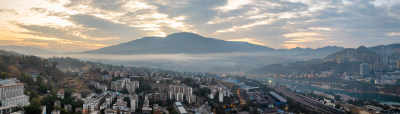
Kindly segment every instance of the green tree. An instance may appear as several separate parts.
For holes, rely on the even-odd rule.
[[[68,89],[66,90],[65,91],[65,97],[66,99],[71,97],[71,96],[73,92],[73,90]]]
[[[25,112],[28,112],[30,114],[40,114],[41,112],[40,106],[34,105],[30,105],[28,106],[23,108]]]
[[[46,86],[42,85],[40,87],[39,85],[38,91],[41,93],[47,93],[48,90]]]

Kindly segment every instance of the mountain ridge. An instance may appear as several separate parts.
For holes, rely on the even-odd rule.
[[[7,46],[0,46],[0,49],[4,50],[11,51],[27,55],[37,55],[52,54],[56,54],[58,53],[54,52],[38,48],[29,46],[19,46],[13,45],[9,45]]]
[[[370,47],[361,46],[357,48],[346,48],[340,51],[330,54],[323,58],[305,61],[299,61],[287,63],[275,64],[270,64],[262,67],[258,69],[255,69],[249,72],[256,73],[274,73],[281,74],[296,73],[300,72],[304,73],[315,72],[320,72],[329,70],[333,70],[341,73],[346,72],[352,73],[354,72],[358,72],[360,63],[368,63],[373,64],[381,59],[379,54],[381,50],[379,48],[385,47],[386,48],[390,47],[390,51],[395,50],[400,50],[400,43],[395,43],[397,44],[382,45]],[[394,58],[399,57],[398,55]],[[377,69],[380,70],[382,69]]]
[[[95,50],[91,50],[82,52],[88,54],[168,54],[187,53],[191,54],[204,53],[219,53],[242,52],[263,52],[274,51],[274,49],[269,47],[258,45],[253,44],[246,42],[240,42],[228,41],[205,37],[192,33],[180,32],[182,33],[176,33],[169,35],[165,37],[146,37],[139,39],[120,44],[107,47]]]
[[[221,53],[244,52],[273,52],[292,53],[294,52],[300,55],[313,55],[314,52],[316,56],[320,55],[324,56],[344,49],[343,47],[333,46],[327,46],[319,48],[314,49],[310,48],[304,48],[282,49],[276,49],[265,46],[254,44],[247,42],[232,41],[228,41],[212,38],[204,37],[200,35],[192,33],[184,32],[170,34],[165,37],[145,37],[127,42],[115,45],[94,50],[90,50],[78,53],[89,54],[151,54],[170,54],[185,53],[189,54],[204,53]]]

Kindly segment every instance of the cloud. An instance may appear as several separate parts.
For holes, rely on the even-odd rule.
[[[301,44],[280,44],[283,46],[288,49],[300,47],[300,48],[304,48],[307,47]]]
[[[400,36],[400,32],[391,32],[386,35],[388,36]]]
[[[334,30],[334,29],[326,27],[311,27],[307,29],[309,29],[315,31],[330,31]]]
[[[45,13],[47,10],[44,8],[38,8],[34,7],[36,8],[30,8],[31,11],[39,13]]]
[[[288,41],[284,41],[286,42],[291,43],[300,43],[311,42],[323,40],[324,39],[318,38],[294,38]]]
[[[167,1],[161,0],[71,0],[64,1],[50,0],[21,3],[12,1],[0,2],[5,5],[0,10],[0,15],[5,18],[0,19],[0,32],[7,31],[14,31],[13,33],[29,37],[66,40],[71,43],[92,43],[106,45],[114,45],[147,36],[164,36],[177,32],[194,32],[204,36],[228,40],[235,39],[250,42],[254,42],[275,48],[285,48],[299,46],[321,47],[327,45],[335,45],[347,47],[357,47],[361,45],[371,46],[396,42],[393,36],[397,36],[400,29],[400,1],[392,0],[346,0],[342,1],[332,0],[325,1],[315,0],[272,0],[268,1],[258,0],[174,0]],[[18,22],[14,24],[9,22]],[[4,37],[2,41],[6,41]]]
[[[19,41],[17,42],[23,41],[23,39],[13,38],[5,37],[1,37],[0,40],[3,41]]]
[[[144,0],[143,2],[156,7],[158,12],[166,14],[171,17],[174,17],[183,15],[188,17],[188,19],[184,22],[192,23],[196,25],[201,26],[201,24],[208,22],[208,20],[212,19],[218,12],[214,10],[218,7],[225,5],[228,2],[225,0],[194,0],[186,1],[178,0],[160,1]]]
[[[109,21],[109,20],[104,19],[90,15],[72,15],[69,20],[73,22],[77,25],[80,25],[86,28],[91,28],[97,30],[96,33],[101,32],[99,33],[103,32],[104,33],[99,36],[107,37],[114,36],[126,38],[138,38],[139,36],[143,36],[140,31],[137,27],[131,27],[125,24],[121,24]],[[95,33],[93,33],[90,35],[95,35]]]
[[[227,41],[233,41],[246,42],[259,45],[266,46],[265,44],[259,41],[256,40],[258,39],[250,38],[241,38],[237,39],[232,39]]]
[[[105,36],[100,37],[100,35],[96,37],[91,36],[90,33],[94,34],[99,32],[93,32],[97,30],[94,30],[83,28],[69,26],[65,27],[53,26],[49,26],[31,25],[27,25],[19,23],[15,23],[15,25],[21,28],[28,30],[27,32],[21,32],[19,33],[26,34],[37,36],[51,38],[58,38],[67,40],[82,41],[99,42],[107,40],[113,40],[118,38],[112,37],[103,37]]]
[[[228,0],[228,3],[224,6],[216,8],[223,11],[228,11],[232,10],[237,9],[242,6],[247,4],[251,3],[251,0]]]
[[[9,13],[17,15],[19,14],[16,10],[12,9],[0,9],[0,13]]]
[[[291,38],[306,37],[312,37],[320,35],[319,33],[311,32],[297,32],[293,33],[283,34],[284,37]]]
[[[238,30],[248,29],[252,29],[250,28],[261,25],[266,25],[270,24],[275,20],[270,19],[268,20],[258,21],[253,23],[247,24],[246,25],[234,26],[231,28],[219,30],[216,31],[216,33],[230,32],[234,32]]]

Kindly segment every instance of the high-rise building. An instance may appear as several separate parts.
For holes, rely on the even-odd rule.
[[[151,108],[150,107],[148,97],[148,95],[145,95],[145,99],[142,107],[142,113],[151,113],[149,112],[153,109]]]
[[[223,102],[223,96],[224,98],[223,93],[219,92],[219,96],[218,94],[219,98],[218,100],[220,101],[218,102]]]
[[[135,94],[131,96],[130,101],[130,108],[132,112],[135,112],[138,107],[138,103],[139,99],[138,101],[138,96],[139,95]]]
[[[175,100],[178,101],[183,101],[183,98],[184,94],[182,93],[177,93],[176,96]]]
[[[400,69],[400,60],[397,60],[397,69]]]
[[[105,95],[95,96],[97,95],[93,93],[89,95],[84,99],[84,103],[82,109],[82,114],[89,114],[93,113],[100,108],[100,102],[101,104],[100,100],[101,102],[105,97]]]
[[[124,78],[119,80],[113,81],[111,83],[111,88],[109,89],[116,91],[120,91],[124,90],[125,87],[127,83],[131,82],[130,79],[126,78]],[[138,84],[137,85],[138,87]]]
[[[188,95],[190,96],[186,96],[186,100],[189,104],[195,102],[196,102],[196,96],[194,95]]]
[[[169,92],[179,93],[183,93],[185,95],[192,95],[193,91],[192,87],[180,85],[169,85]]]
[[[126,83],[126,87],[128,91],[128,92],[132,94],[133,93],[135,93],[135,89],[139,87],[139,82],[137,81],[131,81]]]
[[[367,76],[369,73],[369,67],[368,63],[364,63],[360,64],[360,75],[363,76]]]

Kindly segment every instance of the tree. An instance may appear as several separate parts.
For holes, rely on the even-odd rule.
[[[146,83],[143,84],[140,86],[139,87],[135,92],[138,93],[150,91],[152,89],[150,85],[148,84],[144,84]]]
[[[46,86],[42,85],[40,87],[39,85],[38,91],[41,93],[47,93],[48,90]]]
[[[199,89],[195,91],[195,94],[205,97],[207,97],[208,94],[212,92],[211,91],[209,88],[201,87],[203,88],[199,88]]]
[[[127,94],[130,92],[125,88],[124,88],[122,92],[122,93]]]
[[[31,114],[40,114],[41,112],[41,110],[39,106],[35,105],[30,105],[28,106],[23,108],[25,112],[27,112]]]
[[[54,67],[55,69],[58,64],[58,62],[54,61],[52,65],[53,65],[53,69]]]
[[[65,91],[65,97],[66,99],[71,97],[71,96],[73,92],[73,90],[68,89],[66,90]]]

